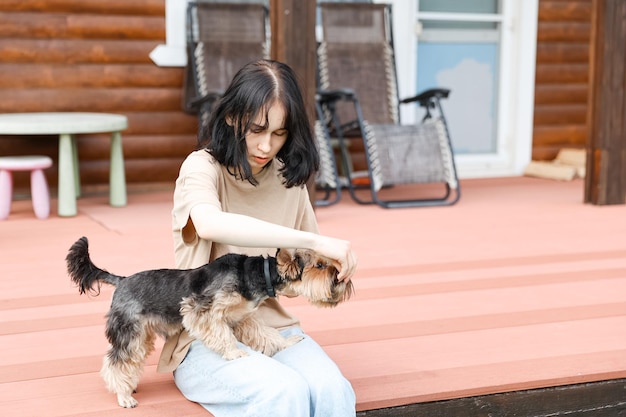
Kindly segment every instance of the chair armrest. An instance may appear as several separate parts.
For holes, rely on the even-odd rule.
[[[355,92],[351,89],[345,88],[347,89],[323,90],[318,90],[316,93],[316,98],[319,102],[324,104],[331,103],[341,100],[347,100],[352,101],[356,100],[356,96]]]
[[[223,93],[221,92],[216,91],[212,91],[201,97],[197,98],[196,98],[190,101],[190,106],[193,107],[199,107],[208,102],[213,102],[217,100],[221,97]]]
[[[421,106],[426,107],[431,101],[431,99],[435,98],[440,99],[449,97],[450,89],[436,88],[426,90],[415,96],[401,100],[400,103],[404,104],[414,102],[419,102]]]
[[[337,118],[333,122],[337,124],[333,127],[329,127],[331,133],[339,131],[341,135],[346,135],[350,136],[349,132],[359,128],[360,122],[358,121],[362,119],[360,107],[356,94],[353,89],[345,88],[344,89],[324,90],[317,90],[315,98],[318,105],[318,113],[321,119],[325,119],[321,114],[322,111],[320,106],[327,106],[331,113],[336,116],[335,110],[337,101],[347,101],[352,102],[357,113],[357,119],[351,121],[346,123],[340,123]]]

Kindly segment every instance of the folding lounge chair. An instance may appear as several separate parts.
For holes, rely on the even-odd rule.
[[[398,99],[393,43],[391,32],[391,6],[387,4],[357,3],[320,3],[323,34],[318,50],[319,82],[318,103],[322,108],[320,119],[332,136],[338,138],[343,173],[347,178],[347,187],[353,199],[362,204],[375,203],[386,208],[443,205],[455,204],[461,196],[449,134],[440,101],[448,97],[449,89],[430,89],[416,96],[402,100]],[[420,123],[413,125],[400,125],[399,104],[416,103],[425,109],[425,116]],[[349,148],[354,149],[357,141],[362,141],[367,170],[363,172],[353,172]],[[393,199],[384,198],[384,189],[408,184],[432,184],[427,191],[408,186],[396,191]],[[372,197],[365,199],[357,190],[359,181],[368,185]]]
[[[188,113],[198,114],[200,127],[208,122],[208,117],[215,103],[221,96],[237,71],[250,61],[270,57],[270,30],[268,9],[265,5],[257,2],[246,2],[235,3],[208,1],[189,2],[187,10],[187,48],[188,62],[185,75],[183,107]]]

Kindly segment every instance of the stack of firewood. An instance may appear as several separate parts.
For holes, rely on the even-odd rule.
[[[524,171],[524,175],[529,176],[544,178],[567,181],[577,178],[584,178],[586,165],[586,151],[583,149],[561,149],[554,160],[550,161],[531,161]]]

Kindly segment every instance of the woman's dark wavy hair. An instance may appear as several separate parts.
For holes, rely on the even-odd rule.
[[[239,70],[212,112],[209,121],[199,134],[198,149],[205,149],[236,178],[249,181],[252,185],[257,185],[248,162],[245,135],[259,114],[264,114],[267,124],[267,112],[274,102],[282,104],[286,112],[285,128],[288,132],[286,141],[276,156],[283,164],[280,170],[283,177],[283,183],[287,188],[304,185],[319,168],[319,156],[301,92],[295,72],[286,64],[271,60],[259,60],[248,64]]]

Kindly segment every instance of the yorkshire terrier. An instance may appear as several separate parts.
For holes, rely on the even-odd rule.
[[[145,359],[153,349],[156,334],[166,338],[184,328],[194,337],[228,361],[248,355],[245,351],[237,347],[237,340],[253,349],[270,356],[300,341],[302,336],[295,335],[285,338],[274,328],[266,326],[252,314],[264,300],[275,295],[304,296],[315,306],[332,307],[349,298],[353,292],[353,283],[337,280],[338,271],[328,259],[308,250],[278,250],[275,257],[249,256],[238,254],[226,254],[203,266],[193,269],[164,269],[143,271],[126,277],[112,274],[95,266],[90,258],[87,237],[82,237],[72,245],[66,258],[68,273],[81,294],[91,292],[97,295],[102,282],[116,286],[107,318],[105,333],[111,346],[104,358],[101,374],[109,391],[116,394],[120,407],[133,408],[138,402],[131,396],[137,386]]]

